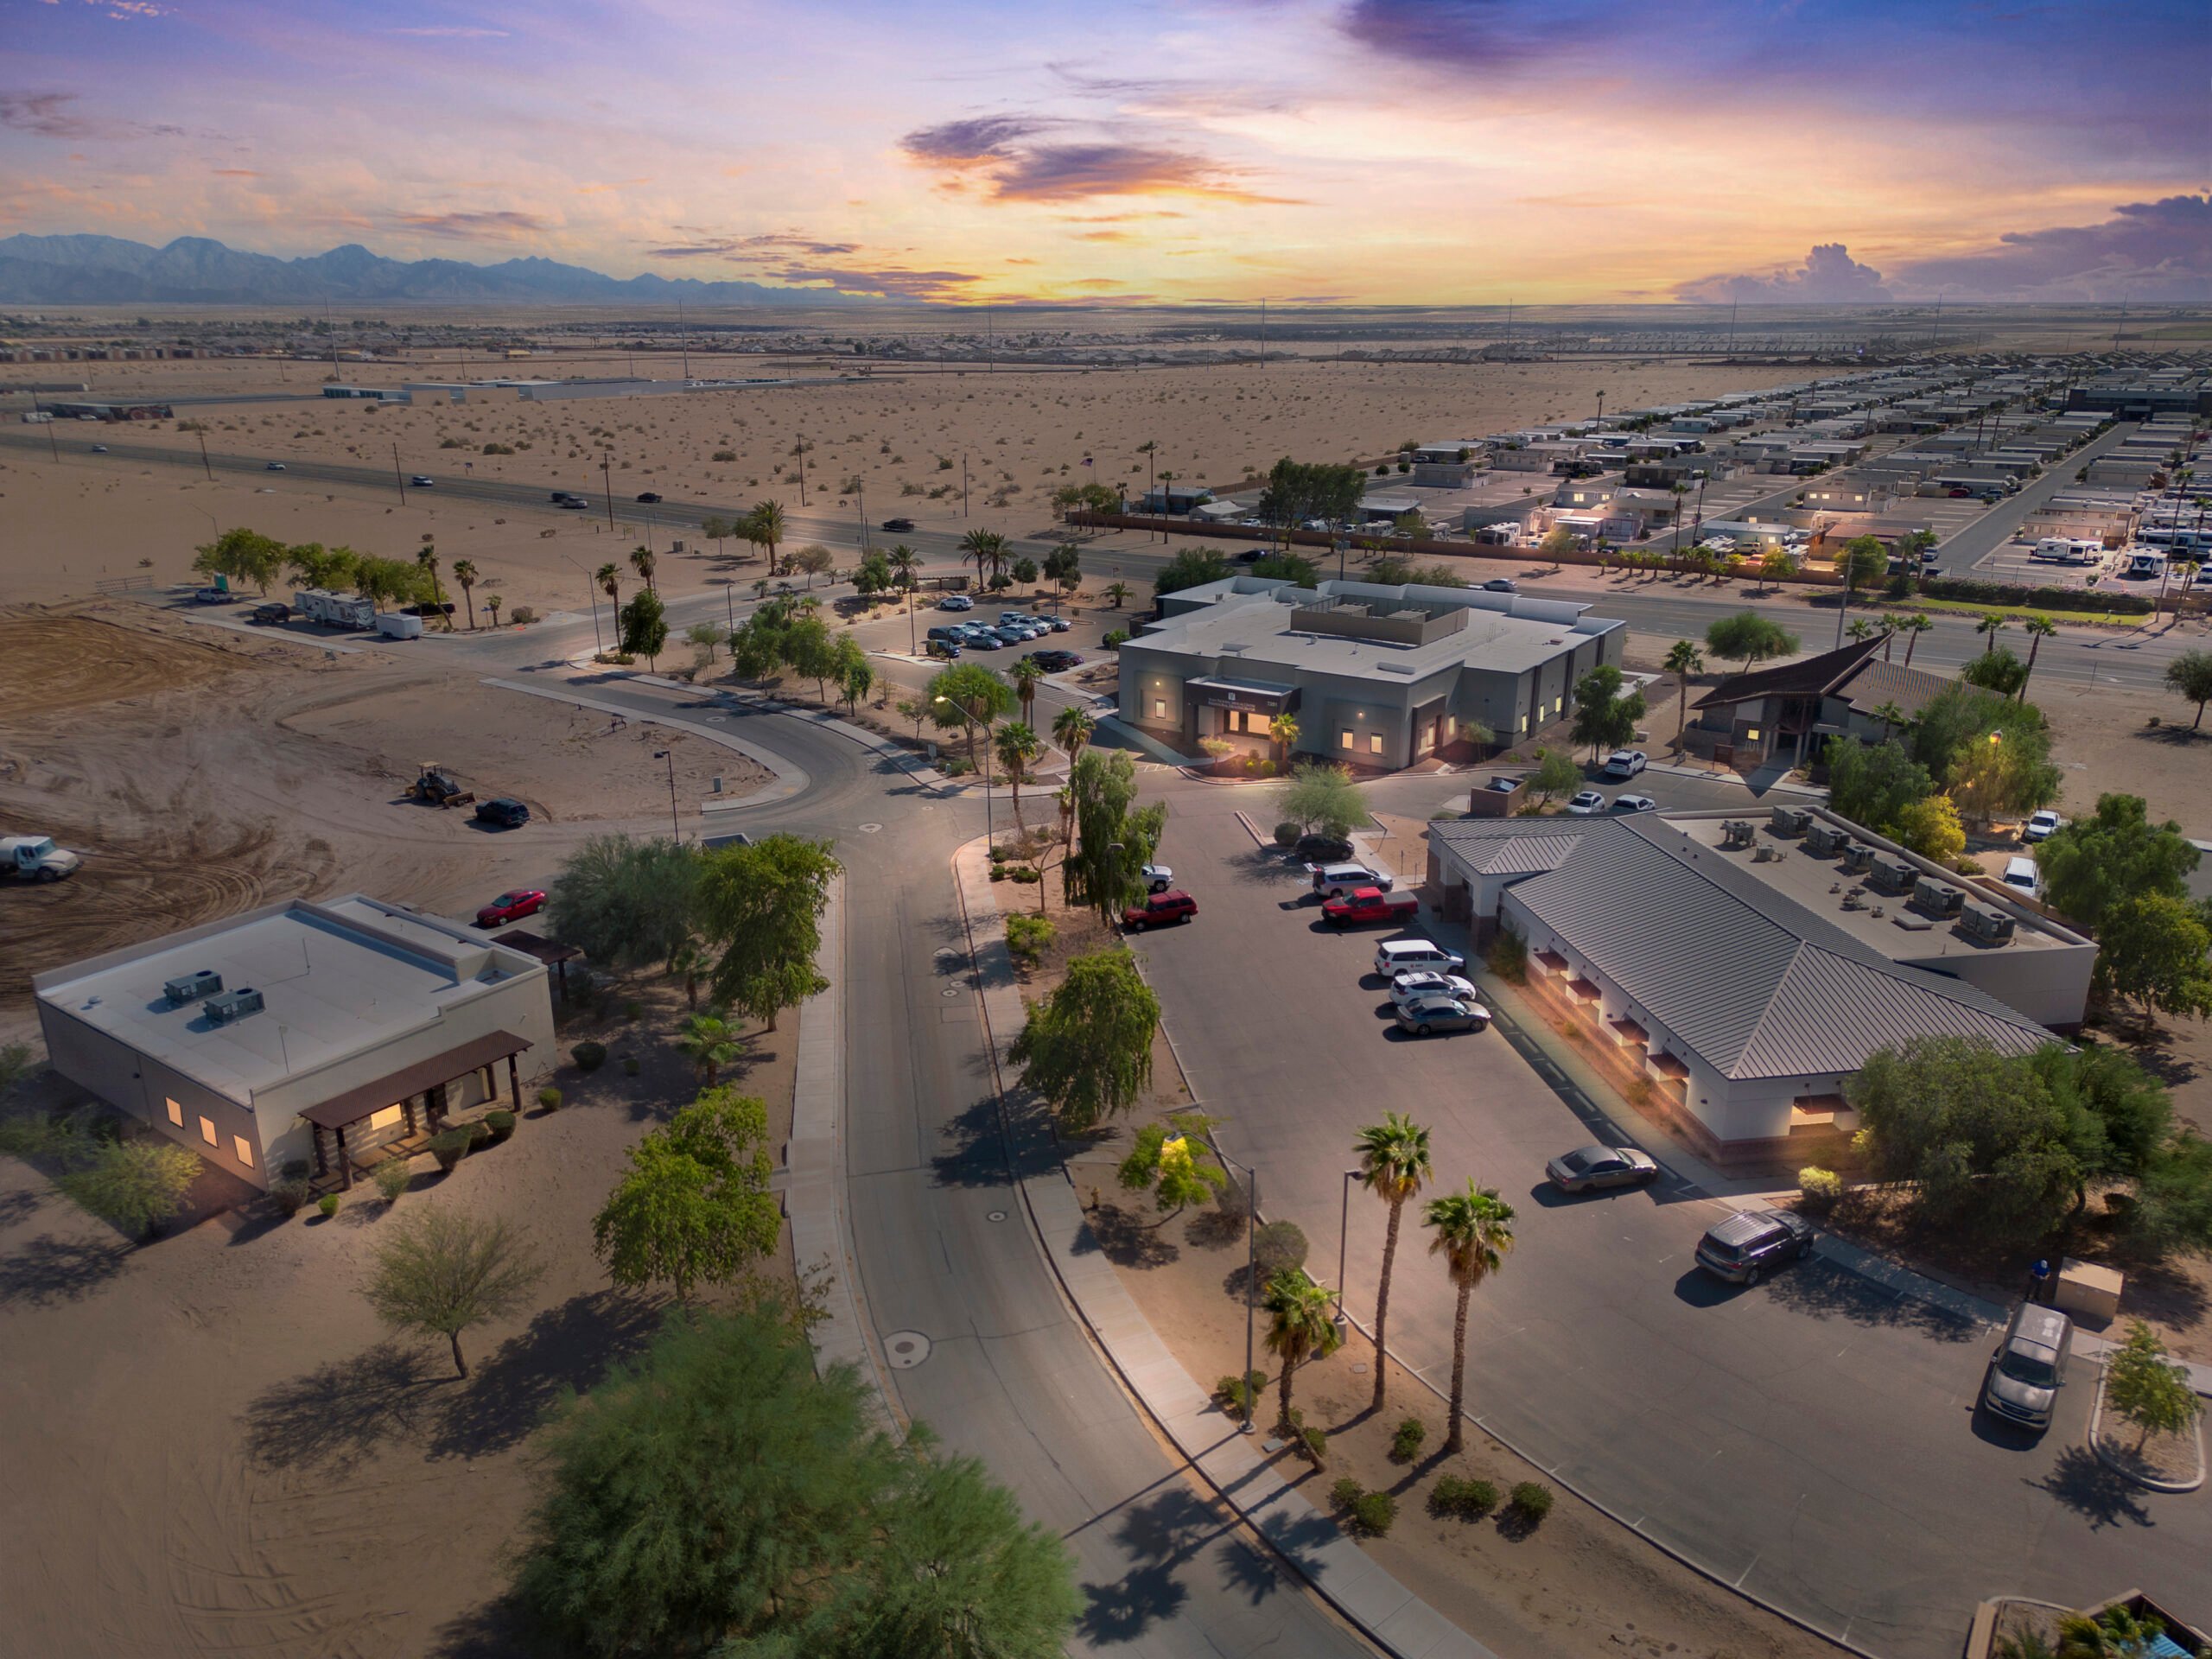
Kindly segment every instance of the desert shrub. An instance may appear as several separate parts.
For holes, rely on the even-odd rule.
[[[408,1159],[394,1157],[378,1165],[374,1171],[372,1178],[378,1192],[388,1205],[395,1205],[411,1185],[412,1173]]]
[[[1256,1270],[1263,1284],[1285,1269],[1302,1268],[1310,1249],[1306,1236],[1297,1224],[1285,1221],[1267,1223],[1257,1229],[1252,1247]]]
[[[1051,944],[1056,936],[1056,926],[1049,918],[1022,913],[1009,914],[1006,919],[1006,936],[1009,951],[1017,960],[1033,964],[1040,959],[1044,950]]]
[[[505,1109],[494,1109],[486,1113],[482,1121],[493,1141],[504,1141],[514,1133],[517,1120],[514,1112]]]
[[[1380,1537],[1387,1535],[1395,1521],[1396,1510],[1395,1498],[1387,1490],[1364,1492],[1351,1507],[1351,1518],[1355,1530],[1363,1535]]]
[[[1040,873],[1031,866],[1023,865],[1009,867],[1007,873],[1009,879],[1019,885],[1035,885],[1041,880]]]
[[[310,1160],[295,1158],[285,1161],[277,1173],[282,1179],[306,1181],[314,1171]]]
[[[472,1152],[488,1143],[492,1138],[493,1131],[487,1122],[480,1119],[467,1124],[466,1128],[468,1147]]]
[[[1528,953],[1525,938],[1511,927],[1503,927],[1491,944],[1487,960],[1493,972],[1510,984],[1525,984],[1527,978]]]
[[[271,1184],[269,1193],[283,1216],[288,1218],[295,1216],[307,1203],[310,1196],[310,1190],[306,1179],[286,1176]]]
[[[1807,1210],[1823,1213],[1832,1209],[1843,1196],[1844,1184],[1840,1176],[1835,1173],[1818,1166],[1807,1166],[1799,1172],[1798,1183],[1802,1204]]]
[[[1300,826],[1295,823],[1286,821],[1276,823],[1273,832],[1273,837],[1278,848],[1287,849],[1294,847],[1303,833]]]
[[[486,455],[512,455],[516,452],[512,446],[496,442],[486,442],[480,447],[480,453]]]
[[[588,1074],[595,1071],[606,1061],[607,1052],[603,1045],[593,1040],[585,1040],[575,1045],[571,1051],[571,1058],[581,1072]]]
[[[1306,1454],[1318,1469],[1325,1465],[1326,1460],[1327,1436],[1324,1430],[1317,1427],[1300,1427],[1298,1431]]]
[[[335,1216],[340,1210],[341,1200],[337,1193],[323,1195],[317,1202],[317,1208],[322,1217],[327,1220]]]
[[[515,626],[529,626],[539,620],[534,608],[527,606],[515,607],[509,613],[509,620]]]
[[[1226,1414],[1243,1421],[1249,1419],[1254,1404],[1264,1392],[1267,1378],[1263,1372],[1255,1370],[1241,1379],[1234,1376],[1224,1376],[1217,1382],[1212,1395]]]
[[[1439,1478],[1432,1489],[1427,1503],[1432,1513],[1441,1517],[1478,1520],[1496,1508],[1499,1496],[1497,1487],[1487,1480],[1446,1475]]]
[[[627,1076],[633,1077],[640,1074],[640,1062],[636,1056],[625,1056],[622,1062],[624,1072]]]
[[[546,1110],[556,1110],[563,1105],[563,1095],[558,1087],[548,1086],[539,1088],[537,1096],[539,1104]]]
[[[1331,1488],[1331,1505],[1340,1511],[1350,1511],[1365,1494],[1365,1490],[1355,1478],[1346,1476],[1338,1478]]]
[[[739,458],[734,450],[724,448],[714,451],[710,458],[713,461],[723,463],[734,463]]]
[[[1510,1506],[1526,1524],[1532,1527],[1540,1522],[1550,1513],[1555,1500],[1554,1491],[1541,1482],[1526,1481],[1516,1484],[1510,1491]]]
[[[1419,1418],[1408,1417],[1403,1420],[1394,1433],[1390,1453],[1393,1460],[1401,1463],[1410,1463],[1418,1456],[1426,1435],[1426,1427]]]
[[[429,1140],[427,1147],[435,1160],[442,1172],[450,1173],[470,1148],[470,1136],[467,1128],[459,1127],[442,1131]]]

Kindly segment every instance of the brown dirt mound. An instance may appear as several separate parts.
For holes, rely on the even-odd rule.
[[[85,616],[19,610],[0,613],[0,702],[16,721],[28,715],[85,706],[207,682],[238,671],[244,664],[224,652]]]

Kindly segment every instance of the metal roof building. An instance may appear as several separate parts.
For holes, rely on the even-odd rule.
[[[1714,1162],[1764,1161],[1808,1130],[1831,1135],[1854,1126],[1841,1097],[1847,1081],[1874,1051],[1931,1034],[1984,1039],[2003,1052],[2024,1052],[2080,1022],[2096,948],[2088,940],[1825,811],[1806,809],[1803,830],[1717,813],[1637,814],[1587,819],[1448,819],[1430,824],[1430,882],[1441,909],[1471,920],[1478,938],[1507,926],[1527,941],[1532,987],[1570,1017],[1586,1020],[1610,1058],[1649,1083],[1654,1112]]]

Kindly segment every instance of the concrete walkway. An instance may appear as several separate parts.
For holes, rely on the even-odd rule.
[[[1017,1176],[1025,1205],[1056,1277],[1128,1388],[1204,1479],[1336,1610],[1385,1651],[1402,1659],[1497,1659],[1493,1652],[1415,1597],[1282,1478],[1169,1351],[1092,1236],[1066,1171],[1033,1114],[1009,1115],[1016,1170],[1050,1172]],[[1005,944],[982,841],[964,846],[955,858],[955,873],[975,959],[994,1065],[1027,1020]]]

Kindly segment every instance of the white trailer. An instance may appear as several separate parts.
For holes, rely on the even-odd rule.
[[[372,603],[362,596],[311,588],[295,594],[294,605],[301,615],[311,622],[344,629],[367,630],[376,627],[377,617]]]
[[[385,637],[398,639],[420,639],[425,632],[421,616],[403,613],[378,613],[375,618],[376,632]]]

